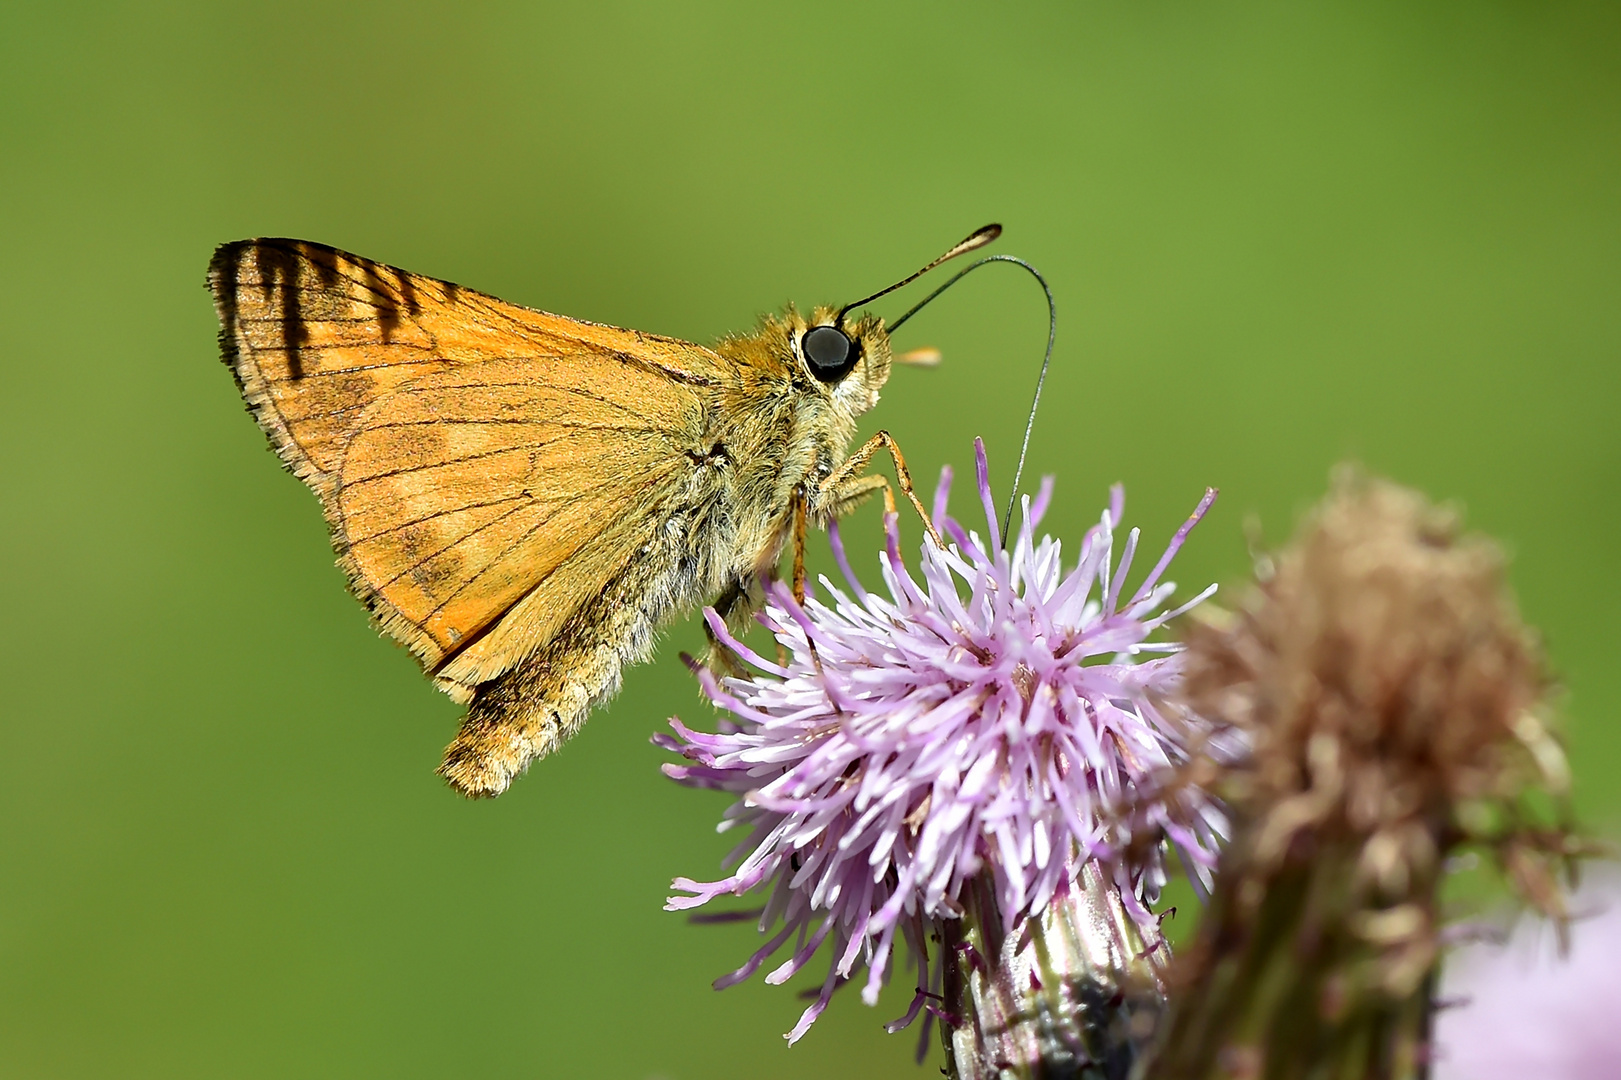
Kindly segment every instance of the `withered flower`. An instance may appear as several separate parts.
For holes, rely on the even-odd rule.
[[[1443,935],[1438,892],[1449,856],[1469,845],[1491,855],[1523,900],[1555,919],[1565,916],[1558,872],[1576,849],[1554,816],[1568,783],[1563,754],[1545,723],[1546,676],[1537,649],[1503,588],[1501,554],[1488,540],[1460,535],[1456,517],[1408,490],[1346,473],[1288,550],[1262,567],[1254,592],[1234,616],[1200,622],[1189,635],[1184,692],[1193,711],[1247,740],[1252,754],[1189,777],[1226,797],[1235,833],[1219,859],[1216,892],[1193,946],[1178,959],[1169,1019],[1150,1076],[1155,1079],[1421,1077],[1428,1067],[1433,990]]]

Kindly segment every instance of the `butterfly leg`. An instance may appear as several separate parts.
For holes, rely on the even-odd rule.
[[[897,512],[893,491],[887,478],[880,474],[848,478],[835,493],[830,494],[825,510],[828,518],[837,519],[844,517],[873,494],[879,491],[883,492],[886,514],[893,514]]]
[[[844,505],[869,493],[880,485],[870,481],[879,480],[885,491],[887,512],[895,512],[895,502],[885,477],[858,477],[858,473],[880,449],[887,451],[895,466],[897,481],[903,493],[917,512],[934,544],[943,549],[944,544],[932,521],[917,496],[901,451],[888,431],[879,431],[825,478],[817,488],[818,511],[827,515],[835,506]]]
[[[793,502],[792,567],[791,587],[796,603],[803,604],[806,596],[805,585],[805,543],[809,511],[808,497],[802,487],[795,491]]]

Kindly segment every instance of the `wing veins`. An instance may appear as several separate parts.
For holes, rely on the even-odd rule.
[[[431,387],[412,384],[400,389],[397,394],[416,394],[458,389],[473,389],[526,387],[542,387],[582,397],[613,407],[633,416],[641,415],[625,405],[581,387],[558,382],[549,382],[539,378],[507,382],[495,382],[473,381],[462,383],[447,383],[435,382]],[[501,359],[528,359],[526,356]]]
[[[445,458],[434,462],[403,467],[363,477],[344,484],[345,490],[355,489],[371,482],[429,470],[446,465],[457,464],[514,452],[543,448],[561,440],[563,435],[545,441],[516,443],[501,448],[476,452],[457,457]]]
[[[269,352],[316,352],[334,350],[358,350],[368,348],[408,349],[418,352],[437,353],[437,345],[428,346],[408,344],[399,342],[367,342],[363,343],[337,343],[325,345],[300,345],[293,347],[275,345],[249,346],[254,353]],[[276,381],[301,381],[326,376],[395,367],[437,362],[456,363],[436,354],[427,357],[402,361],[361,365],[306,373],[294,379],[285,379]]]
[[[423,623],[434,617],[464,591],[508,556],[513,551],[560,512],[561,506],[537,522],[509,544],[479,570],[457,586],[455,590],[422,618]],[[492,620],[491,624],[498,622],[514,606],[546,580],[584,546],[584,542],[523,592],[524,593]],[[609,482],[605,481],[575,494],[583,495],[607,486]]]
[[[347,413],[358,412],[363,412],[372,407],[375,403],[369,402],[364,404],[342,407],[336,409],[299,414],[290,422],[297,423],[324,418],[333,417]]]
[[[376,591],[380,592],[435,558],[455,548],[472,537],[498,524],[533,503],[533,499],[524,499],[516,505],[501,513],[491,520],[464,534],[404,569],[377,587]]]
[[[688,385],[707,387],[713,387],[721,385],[719,380],[711,377],[664,365],[652,360],[625,353],[618,350],[611,350],[613,355],[628,365],[661,374],[676,382]]]
[[[354,324],[375,323],[379,319],[375,316],[344,318],[327,316],[317,320],[305,320],[302,325],[310,326],[330,324]],[[285,325],[287,320],[282,315],[248,316],[238,315],[237,323],[271,323]]]
[[[467,510],[496,506],[508,502],[515,501],[534,502],[534,496],[525,493],[519,495],[473,503],[469,503],[437,511],[419,518],[401,523],[357,539],[345,535],[346,546],[350,548],[434,519]]]
[[[634,427],[611,423],[591,424],[545,419],[511,418],[471,419],[457,417],[437,417],[432,419],[401,421],[393,421],[371,425],[366,430],[372,432],[389,429],[420,426],[449,425],[536,425],[583,430],[600,430],[632,432],[668,433],[668,429],[650,426],[638,426]]]

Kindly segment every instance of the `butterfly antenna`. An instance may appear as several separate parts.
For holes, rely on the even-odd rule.
[[[900,288],[910,283],[944,262],[982,247],[996,240],[1003,231],[999,224],[993,223],[982,227],[918,270],[899,281],[873,294],[846,305],[837,312],[835,324],[842,324],[844,315],[850,310],[861,306]]]
[[[1049,317],[1049,330],[1045,353],[1041,366],[1024,434],[1012,489],[1002,528],[1003,545],[1005,549],[1033,426],[1043,387],[1050,365],[1056,334],[1056,308],[1053,292],[1042,274],[1026,261],[1010,255],[1000,254],[982,258],[962,269],[886,327],[890,335],[918,311],[962,278],[980,267],[995,262],[1006,262],[1019,266],[1031,274],[1043,289],[1047,301]]]

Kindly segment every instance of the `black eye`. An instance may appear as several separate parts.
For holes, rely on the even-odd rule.
[[[859,355],[857,348],[845,333],[837,327],[824,325],[810,329],[801,340],[801,348],[813,375],[821,381],[828,383],[839,381],[852,369]]]

